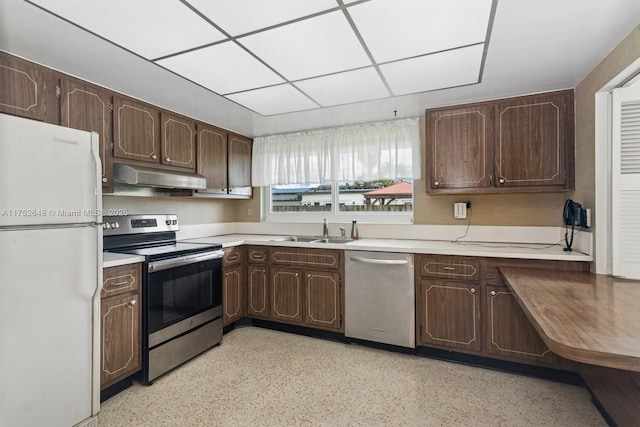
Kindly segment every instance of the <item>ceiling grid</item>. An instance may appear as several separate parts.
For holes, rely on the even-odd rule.
[[[137,0],[133,2],[126,0],[29,0],[42,8],[147,60],[263,116],[269,116],[481,83],[483,66],[495,10],[495,0],[461,0],[454,2],[439,2],[431,0],[316,0],[310,2],[295,0],[238,0],[232,1],[186,0]]]

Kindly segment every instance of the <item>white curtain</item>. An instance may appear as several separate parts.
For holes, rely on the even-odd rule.
[[[420,178],[420,135],[418,119],[403,119],[398,121],[359,125],[261,137],[255,138],[253,143],[252,186],[259,186],[308,183],[321,183],[327,181],[369,181],[379,179]]]

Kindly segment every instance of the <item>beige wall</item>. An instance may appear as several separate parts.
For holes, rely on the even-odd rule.
[[[111,209],[127,209],[128,214],[139,214],[143,213],[152,214],[162,213],[167,214],[177,214],[181,224],[186,225],[214,223],[231,222],[235,221],[235,214],[234,201],[229,200],[213,199],[173,198],[168,197],[164,198],[139,197],[131,196],[113,196],[107,195],[103,197],[103,207],[107,212]]]
[[[633,62],[640,57],[640,24],[599,64],[590,72],[576,88],[576,188],[571,197],[588,207],[594,208],[595,203],[595,184],[596,180],[595,169],[595,94]],[[593,209],[594,220],[597,212]]]

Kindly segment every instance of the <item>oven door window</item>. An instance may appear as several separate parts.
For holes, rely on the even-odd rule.
[[[149,273],[147,290],[148,318],[148,333],[153,333],[196,314],[222,304],[221,282],[222,276],[220,259],[215,259],[151,273]]]

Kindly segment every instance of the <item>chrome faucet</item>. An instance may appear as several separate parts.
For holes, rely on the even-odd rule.
[[[323,225],[323,237],[329,237],[328,226],[327,220],[325,219],[324,218]]]
[[[341,237],[344,238],[345,238],[345,229],[344,227],[340,227],[339,229],[341,233]]]

